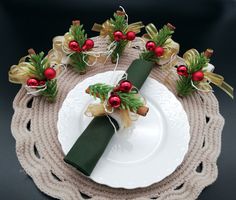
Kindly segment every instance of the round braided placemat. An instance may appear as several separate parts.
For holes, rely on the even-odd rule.
[[[113,70],[114,64],[108,62],[105,64],[96,64],[96,66],[88,68],[88,72],[84,75],[79,75],[70,68],[63,74],[58,82],[59,93],[55,104],[48,103],[43,97],[34,97],[27,95],[24,88],[21,89],[15,98],[13,105],[15,111],[12,121],[12,133],[16,141],[16,150],[19,161],[26,172],[33,180],[39,189],[50,196],[60,199],[68,200],[89,199],[133,199],[184,200],[188,200],[196,199],[202,190],[216,180],[217,176],[217,167],[216,162],[220,152],[221,144],[221,134],[224,124],[224,120],[219,111],[218,101],[212,93],[196,93],[186,98],[179,98],[188,116],[191,129],[191,139],[188,152],[182,164],[178,167],[176,171],[160,182],[145,188],[139,188],[130,190],[122,189],[116,189],[101,185],[94,182],[63,161],[64,156],[57,138],[57,126],[58,112],[67,94],[76,84],[90,76],[104,71]],[[175,87],[176,73],[156,67],[152,71],[150,76],[166,85],[176,95]],[[133,48],[127,48],[124,54],[119,61],[118,70],[126,70],[132,61],[138,57],[139,51]],[[106,45],[106,42],[96,37],[95,44],[99,44],[103,49]]]

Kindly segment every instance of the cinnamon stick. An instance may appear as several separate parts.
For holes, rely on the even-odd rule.
[[[177,28],[170,23],[167,23],[167,27],[171,30],[172,30],[172,31],[176,29]]]
[[[118,10],[117,9],[116,14],[120,16],[125,16],[125,12],[123,11]]]
[[[33,48],[32,48],[28,49],[28,51],[29,55],[33,54],[37,54],[36,53]]]
[[[140,106],[137,111],[136,113],[142,116],[146,116],[147,112],[148,114],[149,108],[145,106]],[[90,94],[90,89],[88,88],[84,91],[88,94]],[[99,94],[96,94],[96,97],[99,98],[100,98]],[[133,112],[132,109],[131,112]]]
[[[211,57],[213,53],[213,49],[206,49],[204,53],[204,54],[206,58],[210,58]]]
[[[80,20],[73,20],[72,23],[74,25],[80,25]]]

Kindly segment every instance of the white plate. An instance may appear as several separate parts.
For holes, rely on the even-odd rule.
[[[188,144],[190,139],[188,118],[181,104],[171,92],[163,85],[152,78],[148,78],[140,91],[142,95],[146,98],[149,111],[146,117],[141,117],[133,123],[132,127],[128,129],[119,132],[113,136],[104,153],[100,159],[90,177],[93,181],[113,187],[125,188],[129,189],[148,186],[152,184],[160,181],[173,172],[181,164],[188,149]],[[85,94],[85,90],[89,85],[101,82],[106,83],[110,83],[112,72],[110,71],[92,76],[79,83],[75,88],[71,90],[64,101],[59,113],[58,124],[57,124],[59,133],[58,136],[63,151],[66,155],[70,149],[79,136],[80,136],[92,119],[83,115],[88,104],[92,103],[94,100],[90,95]],[[122,71],[116,71],[114,77],[121,77],[123,73]]]

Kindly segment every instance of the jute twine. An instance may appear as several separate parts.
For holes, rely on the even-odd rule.
[[[116,189],[101,185],[94,182],[63,161],[64,156],[60,145],[57,138],[58,131],[57,128],[58,112],[69,91],[77,84],[88,77],[101,72],[113,70],[114,64],[108,61],[106,64],[97,64],[93,67],[89,67],[86,75],[80,75],[70,68],[60,78],[58,86],[59,90],[56,103],[52,104],[48,103],[43,97],[34,97],[27,95],[24,88],[20,89],[15,98],[13,105],[15,112],[12,119],[12,133],[16,141],[16,151],[19,161],[26,172],[33,180],[39,189],[48,195],[58,199],[68,200],[89,199],[132,199],[185,200],[191,200],[196,199],[204,188],[214,182],[217,177],[217,167],[216,162],[220,152],[221,144],[221,134],[224,123],[224,118],[220,115],[218,101],[212,93],[196,93],[184,99],[177,97],[182,104],[188,116],[191,129],[191,138],[189,150],[182,164],[178,167],[176,171],[162,181],[145,188],[139,188],[130,190],[122,189]],[[176,72],[165,70],[155,67],[152,71],[150,76],[166,85],[176,95],[175,85]],[[138,57],[139,51],[133,48],[126,48],[124,55],[120,58],[119,65],[117,70],[126,70],[132,61]],[[106,42],[98,37],[95,37],[95,43],[102,48],[106,47]]]

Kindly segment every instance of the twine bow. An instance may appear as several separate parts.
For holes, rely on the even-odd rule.
[[[91,117],[95,117],[107,115],[110,115],[118,121],[121,121],[123,127],[126,128],[130,127],[132,124],[132,122],[138,119],[138,114],[134,113],[129,112],[131,111],[125,110],[121,110],[119,109],[111,111],[112,109],[106,106],[105,106],[104,102],[102,102],[98,104],[90,104],[87,108],[85,112],[85,115]],[[122,128],[121,126],[120,128]]]
[[[114,86],[103,84],[95,84],[86,89],[86,93],[92,95],[96,98],[100,98],[101,102],[102,103],[93,103],[88,106],[85,112],[85,115],[91,117],[102,116],[106,115],[106,116],[110,115],[118,121],[120,121],[123,127],[126,128],[130,127],[133,121],[137,120],[139,115],[145,116],[147,113],[149,109],[145,106],[146,102],[144,98],[139,94],[137,89],[134,86],[131,91],[132,92],[133,90],[133,97],[131,101],[135,101],[135,99],[140,99],[138,100],[139,104],[139,106],[136,111],[132,108],[128,108],[127,105],[121,105],[120,108],[113,108],[108,102],[108,100],[112,92],[118,88],[117,84]],[[124,75],[122,80],[126,80],[126,75],[125,77]],[[125,101],[129,101],[127,96]],[[91,89],[95,86],[96,85],[96,89]],[[99,90],[101,90],[100,94]]]
[[[177,55],[179,51],[179,44],[174,41],[170,38],[168,38],[164,43],[162,46],[164,48],[164,52],[163,54],[158,61],[157,64],[161,65],[165,65],[166,64],[174,61],[177,56]],[[145,27],[147,34],[144,35],[144,38],[147,40],[153,40],[158,37],[159,32],[158,31],[154,24],[150,23]],[[168,24],[168,25],[172,26],[169,24]]]
[[[47,86],[46,81],[44,84],[36,86],[29,86],[26,84],[28,79],[33,78],[37,78],[41,79],[34,73],[32,73],[36,70],[36,66],[34,66],[29,62],[27,61],[30,59],[30,55],[26,55],[28,56],[23,57],[20,59],[18,64],[16,65],[12,65],[8,73],[9,77],[9,81],[13,83],[20,84],[24,85],[26,90],[27,90],[27,94],[30,94],[36,96],[40,95],[43,91],[47,89]],[[58,79],[66,69],[64,65],[63,64],[59,64],[59,62],[56,56],[52,57],[52,56],[47,55],[45,59],[41,62],[44,62],[45,69],[50,67],[54,69],[56,72],[56,77],[54,78]],[[34,51],[30,49],[29,51]]]
[[[18,64],[16,65],[12,65],[8,73],[9,79],[10,82],[18,84],[25,84],[27,80],[33,76],[33,73],[32,75],[31,70],[33,70],[36,68],[29,63],[24,61],[29,58],[29,56],[25,56],[20,59]]]
[[[101,24],[95,23],[92,28],[93,31],[100,32],[100,36],[104,37],[109,36],[115,31],[115,26],[112,24],[111,19],[110,20],[106,20],[105,22]],[[119,6],[122,8],[122,11],[118,10],[117,12],[116,10],[116,14],[122,16],[126,16],[126,22],[128,25],[126,29],[121,31],[127,32],[130,31],[137,33],[135,34],[140,33],[141,29],[142,28],[144,27],[143,23],[140,21],[129,24],[128,23],[128,16],[123,8],[123,7]]]
[[[234,97],[233,94],[233,87],[224,81],[224,77],[218,74],[212,72],[208,70],[207,66],[203,66],[202,70],[204,74],[204,79],[201,81],[196,85],[192,82],[193,87],[200,91],[207,92],[212,91],[212,87],[211,87],[210,83],[212,83],[220,88],[225,92],[232,98]],[[199,56],[199,52],[195,49],[189,49],[183,56],[183,58],[186,64],[186,65],[190,66],[192,62],[195,62],[196,57]]]

